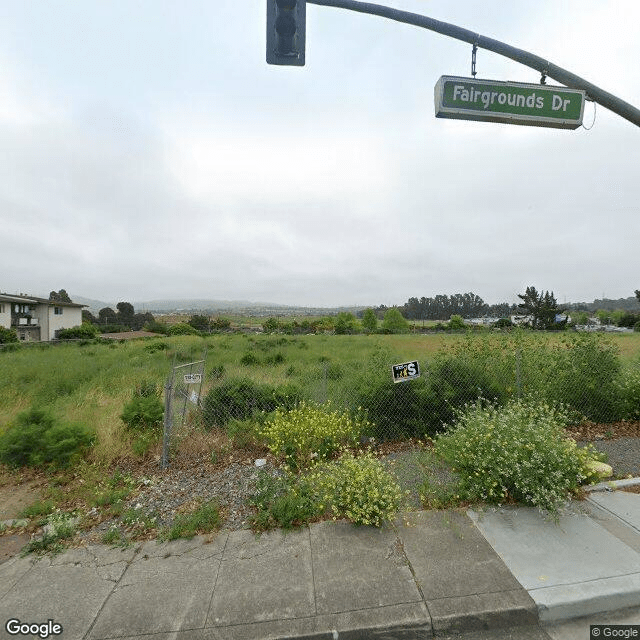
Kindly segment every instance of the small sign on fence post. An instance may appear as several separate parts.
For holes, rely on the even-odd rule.
[[[185,374],[184,377],[184,383],[187,384],[200,384],[202,381],[202,374],[198,373],[194,373],[196,374]]]
[[[420,377],[419,365],[418,361],[412,361],[410,362],[392,365],[392,370],[393,382],[396,383],[411,380]]]

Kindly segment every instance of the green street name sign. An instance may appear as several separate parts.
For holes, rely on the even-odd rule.
[[[584,91],[544,85],[494,81],[450,76],[441,76],[435,87],[435,116],[441,118],[457,119],[570,129],[578,128],[582,123],[585,98]]]

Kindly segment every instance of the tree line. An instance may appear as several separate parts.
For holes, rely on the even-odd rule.
[[[489,305],[479,296],[474,293],[458,293],[450,295],[442,294],[431,297],[412,297],[398,308],[404,317],[409,320],[438,320],[447,321],[455,315],[467,318],[487,316],[499,318],[507,317],[516,312],[516,305],[505,303]],[[374,308],[377,317],[382,317],[388,308],[384,304]]]
[[[87,310],[83,310],[83,322],[88,322],[98,327],[101,332],[116,332],[132,330],[141,330],[146,325],[155,321],[154,317],[150,312],[142,313],[136,313],[134,307],[131,303],[122,301],[117,303],[116,310],[106,307],[99,310],[97,317]]]

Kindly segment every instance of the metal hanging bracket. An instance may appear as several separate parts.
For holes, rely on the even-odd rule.
[[[473,46],[472,52],[471,73],[474,79],[475,79],[477,73],[476,68],[476,60],[477,48],[478,50],[477,44],[474,43]]]

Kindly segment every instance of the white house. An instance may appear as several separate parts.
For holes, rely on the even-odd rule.
[[[52,301],[31,296],[4,294],[0,292],[0,326],[9,329],[14,329],[21,341],[48,341],[56,339],[58,330],[76,327],[82,324],[82,309],[85,305],[68,302]]]

